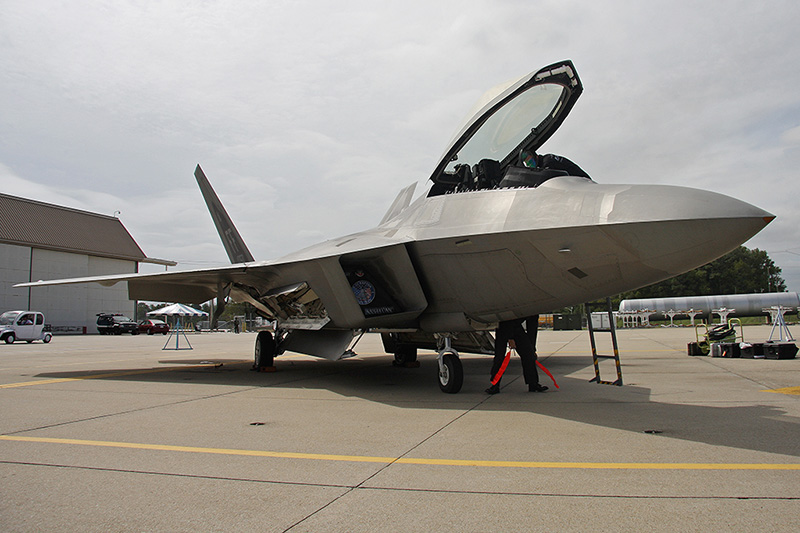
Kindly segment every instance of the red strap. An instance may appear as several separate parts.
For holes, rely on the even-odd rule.
[[[491,385],[495,385],[499,382],[503,375],[510,361],[511,351],[509,350],[506,354],[502,364],[500,368],[491,382]]]
[[[556,389],[559,389],[559,386],[553,376],[549,371],[549,370],[544,367],[537,359],[536,362],[537,366],[541,369],[550,377],[553,382]]]

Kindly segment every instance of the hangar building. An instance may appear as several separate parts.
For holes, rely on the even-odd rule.
[[[34,310],[44,312],[46,323],[52,325],[54,333],[97,333],[95,316],[99,313],[119,313],[135,318],[136,302],[128,299],[126,282],[106,287],[94,283],[49,287],[13,288],[14,284],[30,281],[138,272],[140,263],[150,263],[171,266],[176,262],[148,258],[137,244],[118,218],[39,202],[0,193],[0,312],[11,310]]]

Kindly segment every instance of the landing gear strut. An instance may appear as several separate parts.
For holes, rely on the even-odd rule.
[[[444,336],[439,340],[443,340],[444,346],[439,350],[438,357],[439,370],[438,375],[439,387],[443,392],[454,394],[461,390],[463,383],[463,368],[457,352],[451,345],[451,340],[449,336]]]

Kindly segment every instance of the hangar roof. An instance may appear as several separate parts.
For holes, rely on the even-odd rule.
[[[0,193],[0,242],[75,253],[142,262],[151,262],[137,244],[118,218],[17,197]]]

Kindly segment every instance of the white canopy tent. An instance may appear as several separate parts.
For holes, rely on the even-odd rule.
[[[162,350],[171,349],[179,350],[184,349],[193,349],[184,331],[182,331],[180,317],[193,316],[208,316],[208,313],[179,303],[176,303],[147,313],[148,316],[178,316],[176,329],[172,331]],[[179,348],[179,340],[182,333],[188,348]],[[174,334],[176,338],[175,348],[166,348]]]
[[[208,313],[200,310],[195,309],[180,303],[176,303],[147,313],[148,316],[208,316]]]

